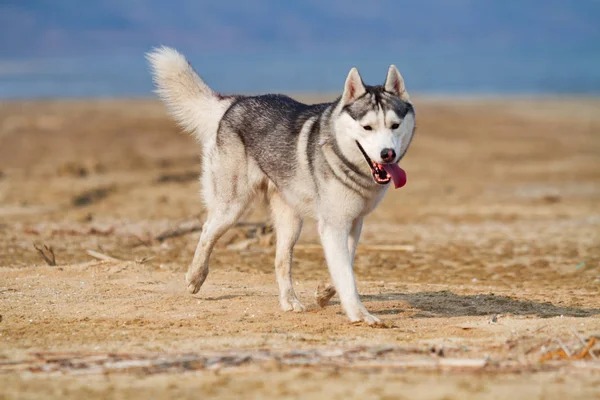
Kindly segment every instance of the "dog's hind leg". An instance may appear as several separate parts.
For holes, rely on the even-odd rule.
[[[300,312],[305,311],[305,307],[301,304],[297,298],[293,288],[292,277],[292,266],[293,248],[300,234],[303,221],[289,205],[282,199],[278,193],[274,193],[270,201],[273,221],[276,233],[276,253],[275,262],[276,276],[280,292],[280,304],[283,311],[291,311]]]
[[[188,269],[186,279],[188,291],[193,294],[199,291],[209,272],[209,261],[210,255],[216,243],[221,236],[238,221],[252,197],[251,184],[248,180],[248,171],[241,167],[237,168],[230,168],[229,162],[244,159],[244,149],[239,139],[235,140],[235,135],[232,135],[233,139],[226,137],[228,147],[219,148],[206,146],[203,152],[202,192],[208,213],[193,260]]]
[[[204,223],[200,239],[195,252],[193,260],[188,269],[186,276],[186,281],[188,285],[188,291],[193,294],[199,291],[207,276],[209,271],[209,259],[214,246],[220,237],[230,228],[235,224],[245,209],[246,201],[228,205],[222,203],[210,208],[206,222]]]
[[[232,148],[229,153],[209,152],[203,161],[204,165],[203,182],[203,193],[208,213],[193,260],[188,269],[186,276],[186,281],[188,285],[188,291],[193,294],[199,291],[209,272],[209,258],[215,244],[224,233],[235,224],[243,213],[250,199],[250,191],[246,179],[241,179],[234,171],[221,166],[220,158],[224,156],[234,157],[236,148]]]

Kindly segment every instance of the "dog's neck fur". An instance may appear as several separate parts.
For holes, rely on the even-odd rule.
[[[321,151],[323,152],[324,159],[332,170],[342,170],[349,174],[354,175],[352,180],[360,182],[360,191],[366,194],[365,191],[371,191],[377,193],[388,186],[377,184],[373,179],[371,170],[359,149],[354,139],[349,136],[342,128],[336,127],[336,117],[342,111],[338,101],[332,103],[320,117],[320,126],[319,139]]]

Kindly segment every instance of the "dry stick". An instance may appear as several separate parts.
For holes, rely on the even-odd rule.
[[[543,362],[551,359],[557,356],[561,357],[562,359],[571,360],[576,360],[583,359],[589,353],[591,348],[595,345],[596,341],[593,336],[588,342],[584,349],[578,354],[574,356],[572,356],[566,352],[566,347],[563,347],[563,349],[555,352],[546,354],[540,358],[539,362]]]
[[[103,261],[119,262],[123,261],[121,260],[92,250],[87,249],[89,250],[86,250],[86,253],[92,257]]]
[[[586,348],[588,352],[593,359],[598,359],[591,348],[593,345],[593,343],[591,347],[590,344],[591,342],[596,342],[591,340],[593,339],[593,338],[589,340],[589,343],[587,343],[586,342],[580,334],[573,328],[571,328],[572,333],[578,338],[584,347],[584,353]]]
[[[201,231],[203,226],[203,222],[197,222],[189,226],[179,226],[175,228],[167,230],[161,233],[154,238],[158,241],[161,242],[169,238],[181,236],[198,231]]]
[[[569,350],[559,338],[556,338],[555,340],[560,346],[564,352],[567,356],[569,359],[572,355],[572,354]]]
[[[143,245],[147,247],[150,247],[151,245],[151,239],[145,239],[147,240],[142,239],[139,235],[133,235],[133,236],[139,243],[139,244]]]
[[[568,359],[568,357],[564,350],[559,350],[555,352],[551,352],[547,353],[540,357],[538,361],[541,363],[552,359],[556,356],[557,356],[563,359]]]
[[[542,325],[532,332],[534,334],[547,327],[547,325]]]
[[[43,245],[43,247],[38,247],[38,245],[34,243],[34,247],[40,254],[44,259],[49,266],[56,266],[56,263],[54,251],[52,247],[51,246]]]
[[[162,242],[167,239],[184,235],[202,230],[204,222],[197,222],[191,223],[188,221],[180,224],[180,226],[166,230],[156,236],[155,240]],[[268,224],[261,222],[257,223],[249,222],[239,222],[234,226],[239,227],[258,227],[265,226]]]
[[[146,262],[151,260],[155,258],[155,256],[145,256],[140,259],[136,259],[135,262],[139,264],[144,264]]]
[[[0,364],[0,371],[6,372],[10,371],[53,372],[59,371],[64,373],[79,374],[87,374],[113,372],[140,371],[149,374],[164,372],[170,368],[181,368],[189,370],[212,369],[227,367],[237,367],[246,363],[259,364],[267,360],[276,359],[283,365],[305,365],[318,366],[333,365],[345,368],[363,369],[367,368],[371,370],[392,368],[436,370],[440,369],[479,370],[485,368],[490,362],[486,359],[449,359],[381,360],[372,359],[368,360],[358,359],[349,360],[341,358],[326,361],[317,354],[309,354],[305,357],[298,358],[285,353],[280,359],[276,355],[268,353],[242,356],[220,355],[208,358],[200,355],[152,357],[136,357],[123,359],[120,355],[109,354],[87,357],[80,357],[76,356],[61,358],[39,358],[35,360],[23,360],[6,364]],[[57,361],[70,361],[77,360],[78,367],[74,369],[71,362],[58,362]]]
[[[591,349],[595,344],[597,342],[593,336],[588,342],[584,349],[577,355],[573,358],[578,359],[583,359],[588,353],[592,356]],[[594,357],[595,359],[595,354]]]

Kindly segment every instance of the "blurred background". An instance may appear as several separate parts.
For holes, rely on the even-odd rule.
[[[232,396],[267,399],[318,397],[339,398],[404,397],[422,399],[513,398],[599,398],[599,365],[589,351],[600,354],[600,0],[323,0],[219,0],[0,0],[0,320],[0,386],[9,398],[77,398],[131,398],[147,392],[152,399]],[[313,313],[280,314],[273,265],[275,241],[267,210],[258,203],[249,205],[240,224],[226,233],[214,248],[209,279],[197,296],[188,295],[183,278],[196,249],[206,212],[200,195],[201,146],[175,124],[154,94],[144,54],[159,45],[173,46],[185,54],[213,89],[226,93],[284,92],[310,104],[338,97],[350,67],[357,66],[368,84],[383,83],[389,64],[396,64],[404,76],[418,115],[418,130],[402,165],[409,183],[400,190],[389,190],[379,207],[367,218],[353,268],[367,309],[382,318],[390,330],[347,324],[338,303],[319,311],[314,304],[315,288],[329,277],[315,222],[307,219],[294,256],[294,290]],[[204,361],[221,352],[238,364],[186,361],[182,370],[161,355],[200,355]],[[295,356],[312,348],[343,352],[314,364]],[[277,361],[246,362],[252,349],[267,350]],[[560,358],[566,348],[576,357],[541,365],[541,359]],[[279,354],[293,354],[294,369],[281,363]],[[186,366],[207,366],[207,373],[189,373]],[[161,364],[144,364],[160,355]]]
[[[432,94],[595,94],[600,92],[600,0],[529,0],[519,1],[483,0],[361,1],[354,0],[304,1],[257,0],[253,1],[159,0],[1,0],[0,5],[0,98],[149,96],[153,88],[144,58],[145,52],[157,45],[173,46],[185,53],[205,79],[218,90],[225,92],[291,91],[296,92],[339,92],[348,69],[357,65],[367,83],[381,83],[390,62],[397,64],[413,92]]]

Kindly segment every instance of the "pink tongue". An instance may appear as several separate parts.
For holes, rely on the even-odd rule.
[[[406,184],[407,180],[406,172],[402,169],[396,164],[383,164],[382,166],[387,173],[391,176],[394,183],[395,189],[401,188]]]

